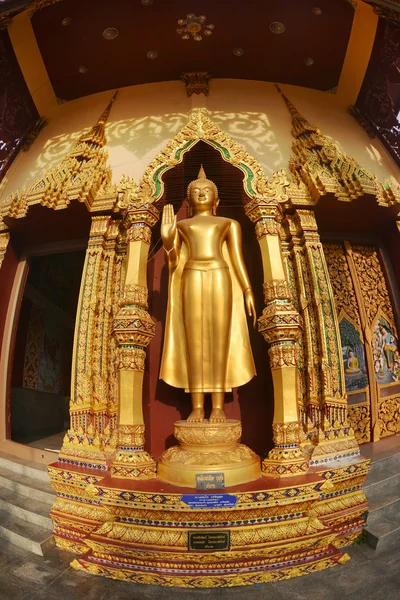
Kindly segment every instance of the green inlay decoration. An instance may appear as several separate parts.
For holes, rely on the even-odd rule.
[[[164,166],[159,167],[153,176],[153,181],[155,182],[156,192],[156,197],[158,197],[161,191],[161,174],[169,167],[166,165],[162,165]]]
[[[223,147],[222,145],[217,142],[213,140],[214,141],[209,140],[208,142],[213,146],[219,149],[223,154],[226,159],[230,159],[230,154],[227,148]]]
[[[182,152],[183,153],[190,148],[193,144],[197,142],[196,140],[189,140],[184,146],[176,151],[175,158],[176,160],[180,160],[181,156]]]
[[[255,193],[252,187],[252,182],[254,178],[254,174],[252,170],[245,164],[244,163],[240,163],[239,167],[247,173],[247,179],[246,184],[247,190],[251,195],[255,195]]]

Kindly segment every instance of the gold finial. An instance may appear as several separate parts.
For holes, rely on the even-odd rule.
[[[281,89],[276,83],[275,86],[276,88],[283,98],[286,105],[292,117],[296,117],[299,116],[300,118],[300,115],[295,107],[291,102],[286,96]]]
[[[117,90],[114,94],[106,108],[101,115],[98,121],[98,124],[105,125],[108,119],[113,104],[118,94],[119,90]]]
[[[90,130],[87,134],[85,134],[80,138],[78,143],[81,142],[93,143],[101,147],[103,147],[106,143],[105,126],[110,114],[112,106],[118,94],[118,89],[114,94],[104,111],[102,113],[97,122]]]
[[[296,108],[283,92],[279,86],[275,84],[276,89],[281,95],[287,107],[292,118],[292,123],[293,129],[292,133],[297,137],[306,131],[312,131],[318,133],[320,132],[315,126],[311,124],[300,114]]]

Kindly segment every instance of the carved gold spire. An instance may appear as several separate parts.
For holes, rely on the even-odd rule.
[[[305,133],[310,131],[312,132],[319,133],[319,130],[315,126],[310,124],[297,110],[295,107],[283,92],[279,86],[275,84],[276,88],[281,95],[291,115],[292,119],[292,128],[293,126],[292,135],[296,138]]]
[[[292,134],[295,139],[292,146],[292,155],[289,162],[289,167],[295,183],[300,186],[306,186],[311,196],[314,205],[322,195],[333,193],[340,201],[351,201],[365,194],[375,195],[379,204],[385,206],[400,202],[400,189],[395,183],[386,181],[383,185],[378,181],[376,176],[358,164],[355,159],[341,152],[329,138],[323,135],[317,127],[311,124],[299,112],[278,86],[276,84],[277,91],[281,94],[291,116],[292,128]]]
[[[105,128],[112,106],[117,96],[116,92],[94,126],[76,142],[70,152],[66,154],[58,166],[50,168],[39,178],[24,189],[22,193],[17,190],[8,197],[1,208],[0,217],[21,218],[27,214],[30,206],[37,204],[58,210],[66,208],[72,200],[84,202],[89,211],[93,212],[112,208],[117,196],[116,187],[111,185],[111,170],[107,163],[109,154],[103,148],[106,143]]]
[[[105,127],[109,117],[111,110],[113,104],[118,94],[118,89],[114,94],[106,108],[103,112],[99,118],[97,122],[90,130],[87,134],[82,136],[79,141],[83,142],[96,144],[101,147],[102,147],[106,144]]]

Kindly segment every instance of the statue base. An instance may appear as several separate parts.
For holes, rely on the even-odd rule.
[[[174,434],[180,445],[172,447],[162,454],[158,461],[157,474],[159,479],[178,486],[196,489],[199,485],[199,477],[215,474],[221,483],[220,488],[233,486],[257,480],[261,476],[260,459],[249,447],[239,443],[241,435],[241,423],[237,420],[231,420],[221,423],[211,423],[206,420],[201,422],[176,421],[174,428]]]
[[[365,459],[355,460],[287,479],[263,477],[253,482],[221,491],[193,490],[168,484],[157,479],[139,480],[117,479],[100,470],[56,463],[49,467],[50,480],[58,494],[51,512],[56,545],[77,555],[71,566],[93,574],[136,583],[196,589],[261,584],[304,575],[344,563],[349,557],[340,549],[354,542],[363,530],[368,506],[361,486],[369,469],[369,461]]]

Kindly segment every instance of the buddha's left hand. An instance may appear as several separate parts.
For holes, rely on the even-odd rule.
[[[248,314],[253,320],[253,325],[255,329],[257,324],[257,319],[255,307],[255,301],[253,292],[251,288],[249,288],[244,291],[244,298],[246,309]]]

